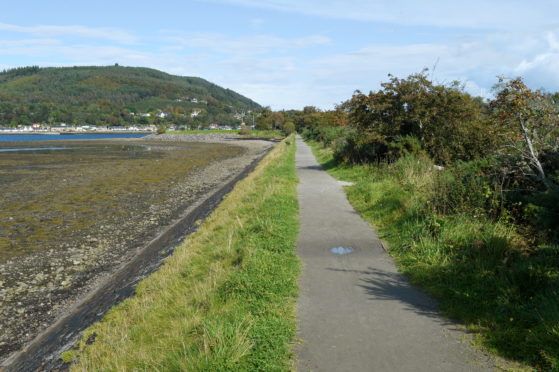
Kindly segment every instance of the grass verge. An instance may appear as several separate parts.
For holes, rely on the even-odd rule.
[[[242,136],[249,138],[269,138],[280,139],[286,137],[281,131],[277,130],[251,130],[250,134]],[[171,131],[167,133],[172,134],[213,134],[211,133],[218,134],[238,134],[239,130],[186,130],[184,131]]]
[[[89,328],[78,343],[77,350],[64,353],[63,360],[76,359],[71,371],[282,371],[291,369],[292,364],[290,344],[295,336],[295,302],[298,291],[297,282],[299,262],[294,252],[299,227],[296,188],[297,181],[294,164],[295,142],[292,138],[281,142],[258,166],[254,172],[241,181],[197,231],[168,258],[160,269],[138,285],[135,296],[126,300],[111,310],[102,321]]]
[[[212,129],[210,130],[186,130],[170,131],[166,132],[169,134],[235,134],[239,131],[235,130],[228,130]]]
[[[390,165],[350,165],[335,164],[331,150],[316,143],[310,143],[319,162],[334,177],[355,183],[346,189],[348,199],[357,211],[376,228],[381,238],[388,242],[391,255],[396,259],[399,269],[414,283],[439,300],[441,310],[446,316],[462,322],[476,334],[475,340],[484,347],[500,355],[529,365],[536,370],[559,371],[559,246],[530,247],[511,225],[474,214],[437,214],[430,205],[440,192],[436,185],[437,170],[425,159],[405,157]],[[506,367],[523,369],[522,365],[514,366],[507,363]]]

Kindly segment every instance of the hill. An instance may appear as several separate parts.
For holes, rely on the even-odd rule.
[[[138,123],[147,124],[162,120],[185,126],[195,126],[203,122],[217,122],[221,124],[231,124],[247,111],[259,111],[261,107],[253,101],[229,89],[225,89],[201,78],[171,75],[154,69],[135,67],[125,67],[116,65],[103,67],[87,66],[83,67],[41,68],[36,66],[11,69],[0,73],[0,124],[5,126],[26,125],[35,122],[56,124],[60,122],[97,125],[129,125]]]

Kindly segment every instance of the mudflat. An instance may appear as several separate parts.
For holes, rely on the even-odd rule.
[[[78,141],[60,141],[0,144],[0,187],[2,194],[0,201],[0,362],[19,349],[52,323],[99,282],[124,264],[194,203],[233,178],[271,147],[272,143],[264,141],[238,141],[218,136],[189,136],[165,135],[129,140]],[[27,147],[26,151],[1,151],[15,148]]]

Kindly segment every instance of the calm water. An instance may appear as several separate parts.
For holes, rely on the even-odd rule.
[[[100,134],[94,133],[96,134],[61,134],[57,135],[39,134],[0,134],[0,142],[23,141],[38,141],[61,140],[71,140],[94,139],[128,138],[140,138],[149,134],[143,133],[120,133]]]

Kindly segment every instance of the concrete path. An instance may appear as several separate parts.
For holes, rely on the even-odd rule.
[[[388,371],[392,372],[415,371],[486,371],[492,369],[489,359],[480,352],[472,351],[468,344],[458,341],[464,335],[446,320],[438,316],[435,302],[412,286],[400,275],[372,229],[355,211],[348,202],[340,182],[331,177],[319,166],[307,145],[297,137],[297,166],[300,183],[298,187],[301,219],[301,229],[298,244],[298,253],[303,263],[300,298],[298,302],[298,319],[300,344],[297,348],[297,369],[301,372],[313,371],[326,372]],[[333,247],[337,253],[345,253],[347,248],[353,249],[353,253],[337,254],[332,252]]]

